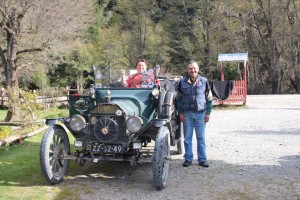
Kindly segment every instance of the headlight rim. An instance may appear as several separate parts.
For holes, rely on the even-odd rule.
[[[157,99],[160,93],[159,89],[155,87],[154,87],[151,92],[152,97]]]
[[[73,115],[70,119],[69,124],[71,129],[76,132],[82,131],[86,126],[86,121],[84,117],[78,114]],[[80,123],[79,125],[82,125],[78,127],[78,122],[79,123]],[[80,120],[76,122],[76,121],[73,120]]]
[[[126,121],[126,128],[129,132],[134,134],[135,133],[139,132],[142,128],[143,122],[142,118],[138,116],[133,116],[129,117]],[[136,121],[140,123],[138,124],[131,124],[135,122],[130,122],[135,119],[136,119],[139,121]],[[138,125],[139,127],[138,129],[133,127],[134,126],[135,126]]]

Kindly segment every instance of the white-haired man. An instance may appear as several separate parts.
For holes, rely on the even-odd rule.
[[[185,161],[183,164],[184,167],[188,167],[192,164],[193,156],[192,144],[192,140],[194,129],[196,133],[198,162],[200,166],[205,167],[209,167],[206,154],[205,131],[206,123],[209,121],[212,108],[212,96],[209,84],[206,78],[199,75],[199,67],[196,61],[191,61],[187,66],[186,70],[188,75],[182,79],[179,83],[177,87],[178,99],[178,104],[177,106],[180,113],[179,118],[183,123],[184,131],[184,140],[185,152],[184,157]]]

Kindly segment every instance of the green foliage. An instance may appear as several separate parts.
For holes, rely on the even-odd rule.
[[[13,107],[19,109],[15,111],[19,115],[13,120],[16,121],[28,122],[29,123],[34,121],[37,119],[34,113],[38,110],[42,110],[44,109],[43,104],[39,103],[37,100],[37,94],[32,92],[23,90],[21,89],[17,92],[11,90],[13,89],[9,88],[8,87],[7,91],[10,97],[9,102],[10,107],[15,106]]]
[[[94,21],[86,32],[81,37],[82,41],[75,41],[76,47],[70,52],[60,52],[50,58],[54,63],[49,71],[50,86],[63,87],[70,85],[74,88],[87,87],[92,80],[83,81],[81,74],[83,69],[90,70],[92,66],[107,66],[108,70],[117,72],[121,68],[133,68],[136,58],[143,57],[148,60],[148,67],[152,68],[156,63],[160,65],[163,73],[179,74],[184,75],[185,64],[192,59],[200,64],[201,74],[205,76],[212,76],[215,80],[220,80],[219,69],[210,66],[217,66],[217,57],[219,53],[248,52],[251,57],[250,62],[248,86],[256,87],[256,91],[270,91],[273,83],[280,82],[282,89],[291,91],[295,84],[294,72],[297,68],[297,53],[299,38],[297,39],[297,23],[290,20],[296,19],[297,6],[293,7],[295,1],[282,7],[282,2],[278,2],[268,5],[259,1],[238,1],[234,0],[222,1],[184,1],[176,0],[172,1],[166,0],[99,0],[94,10]],[[240,79],[240,74],[234,66],[225,66],[225,79]],[[37,74],[32,80],[28,87],[38,86],[42,84],[47,84],[47,78],[41,74]],[[113,74],[106,71],[105,77],[118,76],[118,72]],[[275,46],[283,50],[275,52]],[[281,9],[286,6],[286,10]]]
[[[99,28],[102,28],[109,27],[111,21],[113,17],[114,12],[113,11],[117,4],[117,0],[99,0],[98,2],[98,6],[95,6],[94,11],[94,15],[95,19],[94,23],[90,26],[87,32],[87,34],[85,34],[84,39],[88,41],[93,42],[97,41],[97,37],[99,33]]]
[[[227,80],[239,80],[243,78],[241,72],[241,70],[238,70],[236,65],[231,63],[225,63],[224,66],[224,79]],[[218,67],[211,68],[210,71],[210,77],[211,81],[216,80],[221,80],[221,77],[220,66],[216,66]]]
[[[45,66],[34,65],[34,69],[30,70],[25,70],[21,72],[19,80],[19,87],[25,90],[36,90],[41,89],[49,85],[49,80],[46,71]]]
[[[41,104],[37,103],[37,94],[30,92],[22,90],[20,90],[20,97],[22,98],[20,102],[19,103],[20,113],[19,113],[21,118],[19,119],[22,121],[28,122],[30,121],[34,121],[36,120],[35,111],[43,109],[43,105],[42,107]]]
[[[49,80],[47,75],[46,73],[42,71],[38,71],[37,73],[34,73],[33,82],[31,83],[35,85],[33,86],[37,86],[34,88],[39,88],[39,89],[43,88],[49,84]]]
[[[84,69],[90,69],[92,65],[92,60],[91,56],[87,50],[85,45],[79,42],[76,48],[71,53],[67,54],[64,55],[64,62],[60,62],[53,66],[52,70],[50,70],[48,74],[49,78],[50,84],[53,87],[65,87],[70,84],[72,88],[80,88],[84,85],[82,73]],[[57,56],[56,59],[57,59],[61,56]]]
[[[157,24],[152,20],[155,14],[159,12],[156,1],[148,1],[144,0],[140,1],[137,0],[133,1],[129,0],[119,1],[116,11],[120,20],[120,27],[122,34],[123,57],[127,58],[127,66],[133,67],[137,58],[143,57],[150,61],[150,65],[154,66],[155,63],[162,64],[166,63],[166,41],[168,40],[165,36],[164,29],[161,25]]]
[[[201,12],[199,12],[200,6],[200,2],[190,2],[185,4],[180,1],[173,1],[165,4],[166,8],[166,16],[163,21],[164,25],[167,27],[166,32],[169,38],[172,38],[168,44],[170,50],[168,51],[173,70],[177,72],[182,72],[182,68],[191,60],[195,60],[200,61],[203,54],[201,51],[201,47],[203,46],[202,37],[203,26],[199,25],[201,16]],[[195,35],[199,32],[200,36]]]
[[[4,127],[0,126],[0,140],[2,140],[6,138],[10,135],[11,131],[11,128],[9,127]]]

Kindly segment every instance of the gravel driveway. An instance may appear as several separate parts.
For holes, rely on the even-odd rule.
[[[187,199],[193,199],[291,199],[300,200],[300,95],[275,100],[276,96],[258,96],[248,97],[248,109],[220,110],[213,110],[210,121],[207,125],[207,151],[210,167],[204,168],[198,166],[194,157],[194,164],[186,169],[182,167],[183,160],[182,155],[172,155],[167,186],[163,191],[156,191],[152,185],[152,174],[151,163],[144,163],[132,169],[127,162],[102,162],[95,164],[91,163],[81,168],[77,167],[71,169],[65,181],[56,186],[64,191],[68,188],[71,197],[83,199]]]

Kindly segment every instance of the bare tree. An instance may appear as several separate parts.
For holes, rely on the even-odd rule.
[[[50,0],[1,0],[0,5],[0,57],[4,66],[7,86],[12,88],[15,96],[18,96],[19,86],[18,80],[20,71],[24,68],[33,65],[39,52],[52,49],[50,47],[61,48],[67,43],[70,36],[75,36],[91,22],[92,16],[93,1],[89,0]],[[11,106],[7,115],[6,121],[18,120],[18,110],[16,102],[12,102]]]
[[[300,29],[300,17],[298,13],[299,13],[299,3],[298,3],[294,0],[288,0],[285,8],[288,19],[288,22],[290,26],[290,39],[287,45],[287,46],[289,50],[287,55],[289,60],[290,60],[294,74],[294,77],[290,77],[291,84],[295,87],[294,88],[299,95],[300,93],[300,33],[299,35]]]

